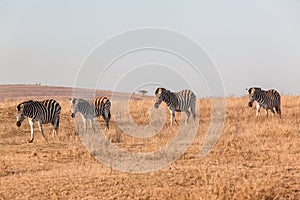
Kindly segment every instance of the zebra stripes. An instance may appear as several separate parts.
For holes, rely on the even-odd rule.
[[[96,97],[91,103],[83,99],[78,99],[76,98],[70,99],[71,107],[71,113],[72,111],[71,117],[73,118],[75,117],[77,112],[81,113],[83,121],[84,126],[84,130],[85,134],[87,130],[87,120],[89,120],[94,131],[93,120],[96,117],[102,116],[106,124],[106,125],[105,129],[109,129],[109,123],[111,116],[110,110],[111,104],[110,100],[106,97]]]
[[[187,124],[190,116],[190,112],[191,110],[194,120],[196,116],[196,95],[190,90],[183,90],[179,92],[169,92],[171,91],[164,89],[166,88],[158,88],[155,90],[156,100],[154,107],[157,109],[163,100],[167,105],[171,115],[170,119],[171,123],[172,126],[173,122],[173,118],[177,124],[177,122],[175,118],[175,111],[180,112],[184,111],[186,113],[187,117],[185,124]],[[190,111],[189,112],[189,107],[190,109]]]
[[[50,100],[39,101],[35,101],[31,100],[20,103],[17,107],[17,120],[16,124],[19,128],[26,116],[27,118],[28,116],[30,126],[31,128],[31,137],[29,141],[30,143],[33,142],[34,138],[34,122],[37,122],[39,126],[39,130],[40,130],[44,138],[46,139],[43,131],[42,124],[44,124],[51,123],[54,129],[53,128],[53,133],[56,134],[58,133],[59,121],[60,117],[61,107],[58,102],[52,99],[48,99]]]
[[[268,110],[270,110],[274,116],[275,113],[273,109],[274,107],[281,119],[281,110],[280,106],[281,102],[281,97],[279,93],[275,90],[273,89],[265,91],[258,87],[250,87],[252,88],[248,89],[249,97],[249,101],[248,106],[251,107],[253,106],[253,102],[255,101],[257,102],[256,107],[256,117],[258,117],[260,112],[260,108],[263,107],[265,110],[266,108],[266,114],[268,117]]]

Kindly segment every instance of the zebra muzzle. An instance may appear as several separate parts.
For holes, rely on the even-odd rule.
[[[251,103],[250,101],[248,104],[249,107],[252,107],[253,105],[252,101]]]
[[[21,122],[19,121],[17,121],[16,124],[19,128],[21,126]]]

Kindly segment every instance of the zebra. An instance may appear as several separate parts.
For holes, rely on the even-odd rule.
[[[37,122],[42,135],[46,141],[42,125],[43,124],[51,123],[53,127],[53,134],[57,135],[58,134],[59,122],[60,117],[61,107],[58,102],[53,99],[47,99],[49,100],[39,101],[32,101],[34,100],[25,101],[17,105],[17,120],[16,124],[19,128],[26,116],[27,118],[28,116],[30,126],[31,128],[31,136],[29,142],[30,143],[32,143],[34,139],[34,122]]]
[[[178,123],[176,119],[175,118],[175,111],[180,112],[184,111],[187,115],[187,119],[185,120],[185,124],[187,125],[190,115],[189,107],[193,115],[194,121],[196,117],[196,111],[195,113],[196,107],[196,95],[190,90],[186,89],[179,92],[172,92],[164,88],[158,87],[160,88],[155,89],[156,103],[155,101],[154,107],[157,109],[163,100],[167,105],[171,115],[170,118],[171,127],[173,123],[173,118],[177,124]]]
[[[260,112],[260,108],[263,107],[265,110],[266,108],[266,116],[268,116],[268,110],[270,110],[274,116],[275,113],[273,109],[274,107],[281,119],[281,110],[280,106],[281,102],[281,97],[278,91],[272,89],[265,91],[258,87],[252,87],[249,89],[245,89],[248,91],[249,95],[249,101],[248,106],[251,107],[253,106],[253,102],[255,101],[257,102],[256,107],[256,117],[258,117]]]
[[[88,102],[87,100],[75,98],[70,99],[71,107],[71,118],[75,118],[77,112],[81,113],[82,118],[84,126],[84,131],[86,134],[87,130],[87,120],[89,120],[91,124],[93,131],[95,131],[93,124],[93,119],[96,117],[102,116],[106,124],[105,130],[109,130],[109,123],[111,116],[110,110],[111,104],[110,100],[106,97],[102,96],[103,97],[96,97],[92,102]]]

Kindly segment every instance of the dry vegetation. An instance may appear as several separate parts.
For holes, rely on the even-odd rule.
[[[94,159],[82,144],[80,139],[77,135],[74,122],[70,117],[69,104],[66,97],[54,97],[61,103],[62,111],[59,136],[51,137],[52,129],[50,125],[44,125],[45,134],[49,138],[47,143],[36,128],[35,142],[29,145],[30,129],[28,124],[25,120],[20,128],[16,128],[15,107],[20,101],[30,98],[18,97],[11,99],[6,99],[2,97],[0,104],[0,199],[12,199],[16,198],[33,199],[88,199],[92,198],[105,199],[300,199],[300,193],[300,97],[292,96],[283,96],[282,101],[282,120],[278,116],[266,118],[263,111],[259,119],[255,119],[255,110],[247,107],[247,98],[227,98],[226,119],[221,137],[212,152],[203,159],[199,159],[199,151],[210,122],[210,99],[202,99],[197,102],[200,126],[194,141],[185,154],[169,166],[157,171],[139,174],[121,172],[114,170]],[[121,148],[134,152],[149,152],[157,150],[169,143],[178,130],[178,126],[171,127],[167,125],[155,136],[145,139],[137,138],[124,134],[114,121],[120,121],[125,124],[129,122],[129,118],[123,115],[120,106],[125,106],[123,101],[112,102],[113,116],[110,131],[106,133],[114,144]],[[153,99],[134,99],[129,104],[130,114],[134,122],[142,126],[146,126],[150,122],[149,110],[153,105]],[[33,97],[37,99],[43,99],[47,97]],[[104,127],[102,118],[100,125]]]

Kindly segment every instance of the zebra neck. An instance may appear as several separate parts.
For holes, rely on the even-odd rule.
[[[254,97],[254,101],[255,100],[260,103],[262,103],[264,101],[265,97],[263,96],[265,96],[263,92],[259,93],[256,93]]]
[[[168,92],[170,93],[166,93],[163,97],[163,100],[167,105],[169,107],[177,103],[174,102],[177,100],[177,99],[174,93]]]
[[[35,118],[36,116],[36,112],[34,112],[34,109],[30,110],[31,109],[24,109],[23,112],[24,115],[30,118]]]
[[[102,115],[102,109],[103,111],[102,107],[100,108],[95,108],[95,116],[99,116]]]

